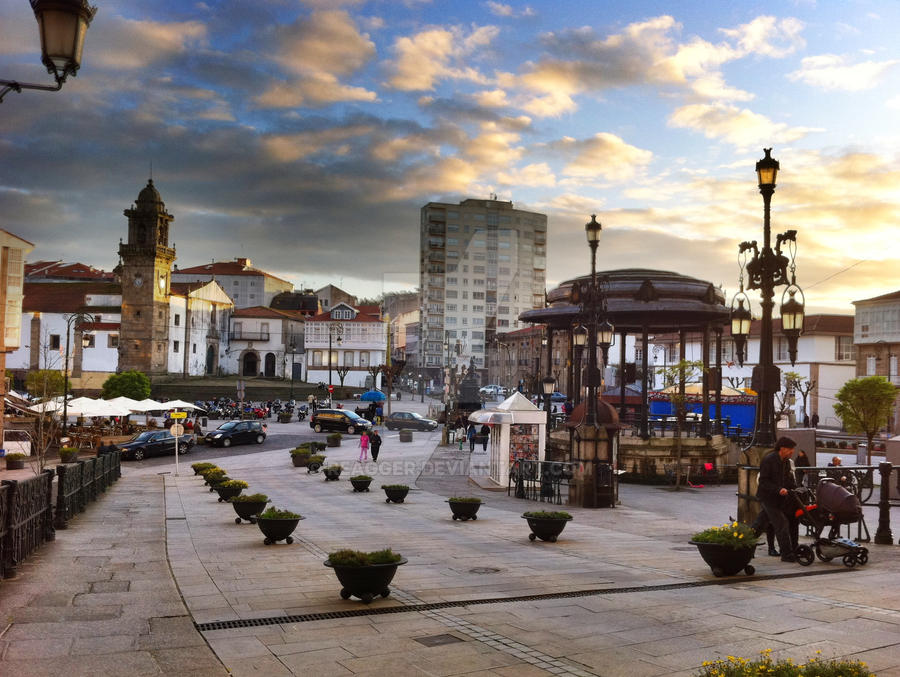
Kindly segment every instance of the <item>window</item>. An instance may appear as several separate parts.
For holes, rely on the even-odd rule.
[[[354,361],[355,351],[345,351],[344,356],[344,366],[350,367],[354,366]]]
[[[777,337],[774,348],[774,361],[785,361],[789,359],[788,350],[788,343],[786,337]]]
[[[53,334],[49,336],[49,346],[50,350],[60,350],[60,335]]]
[[[458,281],[456,277],[449,277],[446,279],[447,285],[457,285]]]
[[[853,338],[850,336],[835,336],[835,361],[846,361],[855,359],[855,347],[853,344]]]
[[[119,338],[118,334],[109,334],[107,337],[107,348],[118,348]]]
[[[477,292],[473,292],[472,297],[473,299],[478,300],[482,300],[486,297],[484,292],[479,292],[475,291]]]
[[[173,346],[173,352],[175,353],[179,353],[180,346],[180,342],[178,341],[174,341]]]
[[[641,362],[643,359],[643,347],[641,346],[637,346],[636,344],[635,349],[635,362]]]
[[[360,351],[359,356],[359,366],[364,367],[369,367],[369,351]]]
[[[323,352],[320,350],[314,350],[312,357],[312,362],[313,366],[322,366]]]
[[[871,376],[876,375],[877,363],[877,357],[874,355],[868,355],[866,358],[866,375]]]
[[[196,350],[197,347],[196,344],[192,344],[192,353],[195,354],[196,354],[197,351]]]

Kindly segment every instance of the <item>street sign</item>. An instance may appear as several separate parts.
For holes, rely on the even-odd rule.
[[[334,387],[333,385],[329,385],[328,387],[328,391],[329,393],[333,393],[334,391]]]
[[[173,419],[185,419],[187,416],[187,412],[180,412],[176,411],[170,413],[170,418]]]
[[[181,424],[173,424],[170,430],[172,435],[176,437],[182,436],[184,433],[184,426]]]

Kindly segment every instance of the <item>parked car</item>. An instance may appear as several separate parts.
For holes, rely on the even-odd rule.
[[[495,397],[509,394],[509,390],[505,387],[495,384],[492,384],[483,386],[479,389],[479,393],[488,397]]]
[[[420,414],[412,412],[394,412],[384,419],[384,425],[388,430],[403,429],[407,429],[427,431],[433,431],[438,427],[439,423],[435,420],[424,418]]]
[[[123,459],[140,461],[149,456],[175,454],[176,437],[171,434],[169,430],[157,430],[155,431],[146,431],[139,433],[126,442],[115,445],[120,452]],[[193,435],[186,434],[178,437],[178,447],[179,455],[189,453],[194,445],[195,441]]]
[[[443,387],[432,386],[427,389],[425,394],[430,397],[442,398],[444,392]]]
[[[370,430],[372,426],[371,422],[359,416],[353,412],[341,409],[325,409],[317,409],[310,419],[310,425],[316,432],[329,431],[345,432],[349,434],[353,434],[365,430]]]
[[[567,400],[567,396],[557,391],[551,394],[551,402],[564,402]]]
[[[242,421],[230,421],[207,433],[204,439],[207,445],[229,447],[235,444],[254,443],[261,444],[265,441],[267,434],[264,424],[257,420],[246,420]]]

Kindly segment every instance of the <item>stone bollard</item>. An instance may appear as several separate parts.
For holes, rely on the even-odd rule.
[[[889,462],[883,462],[879,464],[879,471],[881,475],[881,480],[879,504],[879,518],[877,530],[874,539],[874,544],[885,544],[889,545],[893,543],[890,522],[890,499],[889,501],[890,488],[889,483],[893,465]]]

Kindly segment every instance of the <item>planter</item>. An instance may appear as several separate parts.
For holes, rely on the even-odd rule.
[[[219,496],[218,501],[222,502],[234,497],[240,495],[242,491],[242,487],[231,487],[217,486],[215,489]]]
[[[288,413],[279,413],[278,418],[279,423],[290,423],[292,416],[292,414]]]
[[[755,574],[755,568],[749,564],[755,553],[755,546],[743,548],[733,548],[727,545],[716,543],[705,543],[690,541],[690,543],[696,546],[702,558],[709,566],[714,576],[718,577],[735,575],[742,570],[747,576]]]
[[[291,456],[292,462],[294,467],[308,467],[309,463],[310,455],[302,455],[296,454]]]
[[[78,451],[74,452],[64,453],[62,451],[60,454],[60,459],[61,463],[65,464],[72,463],[76,462],[78,458]]]
[[[206,483],[209,487],[210,492],[216,491],[218,486],[224,482],[231,479],[227,476],[216,478],[207,478]]]
[[[25,465],[24,459],[14,459],[6,458],[6,469],[9,470],[24,469]]]
[[[240,524],[242,520],[246,520],[253,524],[257,522],[256,516],[265,509],[267,501],[254,502],[246,501],[240,501],[236,502],[231,502],[238,517],[234,520],[236,524]]]
[[[324,466],[325,456],[315,455],[309,458],[307,466],[307,473],[317,473]]]
[[[401,429],[399,432],[399,442],[413,442],[413,431],[408,429]]]
[[[339,436],[335,437],[330,434],[326,439],[326,443],[328,447],[337,447],[341,446],[341,437]]]
[[[350,481],[353,487],[353,492],[368,492],[370,491],[369,487],[373,479],[359,480],[351,478]]]
[[[339,479],[342,469],[334,469],[327,467],[322,469],[323,474],[324,473],[326,481],[336,481]]]
[[[408,487],[401,489],[396,489],[384,487],[387,503],[403,503],[409,491]]]
[[[398,562],[389,564],[378,564],[365,566],[347,567],[334,566],[328,560],[323,564],[333,569],[342,587],[340,594],[343,599],[348,599],[352,596],[359,598],[363,603],[368,604],[379,595],[386,598],[390,594],[389,585],[394,577],[399,566],[405,564],[408,560],[404,558]]]
[[[477,520],[477,514],[478,510],[482,504],[481,502],[457,501],[448,500],[452,513],[452,518],[454,521],[459,520],[466,521],[470,519]]]
[[[285,540],[287,544],[293,544],[292,534],[302,517],[282,519],[261,518],[257,517],[256,524],[265,537],[264,542],[267,546],[273,544],[281,540]]]
[[[567,523],[572,518],[543,518],[527,517],[523,515],[523,518],[527,520],[530,529],[529,540],[533,541],[538,538],[543,541],[552,542],[556,542],[559,535],[564,529]]]

